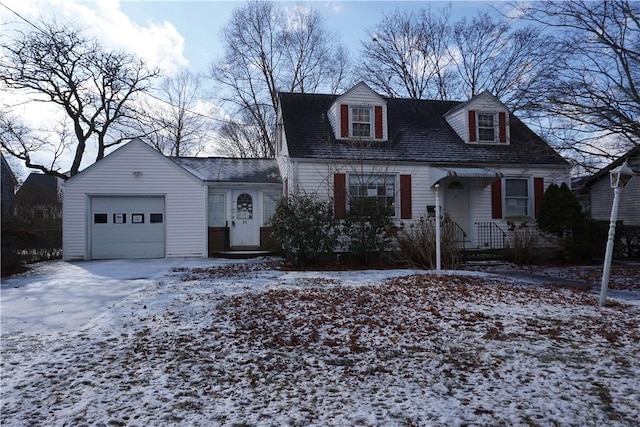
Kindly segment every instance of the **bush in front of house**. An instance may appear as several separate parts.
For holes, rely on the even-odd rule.
[[[545,192],[541,203],[537,221],[538,228],[547,233],[557,236],[560,248],[566,252],[567,256],[575,260],[585,260],[591,257],[594,249],[589,234],[586,217],[582,211],[578,200],[566,184],[562,182],[562,186],[551,183]]]
[[[362,198],[351,202],[349,214],[342,223],[342,233],[347,239],[350,256],[357,262],[364,263],[388,261],[393,245],[395,234],[398,228],[389,214],[390,207],[382,205],[374,198]]]
[[[505,247],[503,251],[503,256],[505,260],[519,265],[532,264],[539,259],[539,249],[538,247],[539,237],[534,227],[529,226],[528,222],[524,221],[518,224],[514,221],[507,221],[508,231],[505,241]]]
[[[337,242],[337,235],[332,204],[333,203],[321,200],[314,196],[308,195],[290,195],[292,196],[280,198],[276,206],[275,212],[270,221],[272,229],[272,235],[279,243],[287,258],[296,265],[305,265],[314,263],[318,258],[324,254],[332,252]]]
[[[402,226],[397,232],[396,239],[399,257],[404,262],[413,267],[418,268],[434,269],[436,266],[436,243],[435,218],[427,218],[421,217],[419,221],[410,223]],[[441,267],[447,269],[454,269],[459,265],[461,258],[461,253],[456,240],[452,219],[448,216],[441,219]]]

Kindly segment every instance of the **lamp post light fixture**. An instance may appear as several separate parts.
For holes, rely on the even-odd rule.
[[[622,165],[610,171],[610,184],[614,191],[614,195],[610,219],[610,223],[606,248],[601,285],[601,289],[599,303],[600,307],[604,306],[606,298],[614,245],[615,230],[618,214],[619,199],[621,191],[628,183],[633,176],[634,172],[628,167],[626,159]]]

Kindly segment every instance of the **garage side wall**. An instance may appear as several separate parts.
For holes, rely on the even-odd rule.
[[[206,257],[206,188],[201,181],[140,141],[134,140],[67,181],[64,186],[63,213],[63,258],[67,260],[91,259],[90,245],[91,241],[90,222],[91,196],[163,196],[165,201],[164,221],[165,225],[165,257]]]

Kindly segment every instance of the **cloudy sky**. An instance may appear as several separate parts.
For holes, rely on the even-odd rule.
[[[196,71],[205,71],[210,61],[221,54],[220,33],[222,28],[228,21],[233,10],[243,3],[239,1],[198,0],[194,1],[136,0],[0,0],[0,19],[3,23],[28,20],[36,22],[41,17],[75,22],[86,28],[106,44],[126,47],[155,65],[159,65],[168,71],[186,65]],[[356,54],[368,28],[372,28],[387,13],[396,9],[416,10],[428,4],[435,9],[445,7],[449,2],[399,1],[317,1],[307,3],[322,14],[330,31],[335,32],[352,53]],[[480,7],[486,6],[487,2],[452,1],[452,17],[473,16]],[[491,2],[494,6],[506,10],[508,6],[506,2]],[[283,1],[285,7],[294,7],[299,3],[291,1]]]
[[[115,0],[0,0],[0,36],[10,34],[11,27],[16,24],[36,23],[41,19],[55,19],[62,22],[73,22],[85,29],[107,46],[126,49],[144,58],[150,65],[159,66],[165,74],[170,74],[181,68],[188,68],[196,72],[206,72],[211,61],[222,55],[220,33],[235,8],[242,5],[241,1]],[[429,4],[433,10],[447,6],[449,2],[391,1],[316,1],[308,4],[321,13],[330,31],[334,32],[355,57],[358,52],[361,40],[365,39],[367,30],[375,26],[386,13],[396,10],[417,10]],[[453,1],[451,5],[454,20],[464,16],[474,16],[480,8],[486,7],[487,2]],[[17,105],[16,99],[0,93],[0,103],[6,105]],[[508,12],[507,2],[492,2],[491,5]],[[44,116],[42,106],[34,107],[42,110],[22,114]],[[284,7],[293,8],[299,3],[285,0]],[[23,169],[16,172],[25,177],[28,172]]]

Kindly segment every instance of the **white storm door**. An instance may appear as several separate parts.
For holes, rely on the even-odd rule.
[[[451,219],[461,227],[469,238],[470,234],[469,219],[469,209],[468,198],[469,200],[468,188],[461,181],[453,181],[448,184],[445,190],[445,211],[451,218]]]
[[[232,220],[230,234],[231,246],[237,247],[248,246],[259,246],[259,232],[258,213],[257,192],[249,190],[234,190],[232,193]]]

